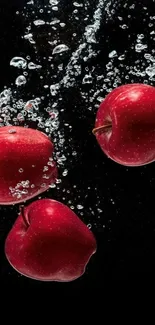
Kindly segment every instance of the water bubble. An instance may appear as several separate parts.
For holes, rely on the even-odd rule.
[[[24,115],[25,114],[19,113],[17,115],[17,119],[20,121],[24,121],[25,120]]]
[[[60,54],[61,53],[69,50],[69,47],[67,45],[63,44],[60,44],[54,48],[52,54]]]
[[[31,100],[27,101],[24,107],[24,111],[25,110],[31,113],[32,112],[35,110],[36,111],[40,110],[39,109],[38,103],[36,99],[35,100]]]
[[[147,44],[138,43],[137,45],[136,43],[135,50],[136,52],[140,52],[148,47]]]
[[[20,57],[16,57],[12,58],[12,60],[10,61],[10,65],[18,68],[25,69],[27,66],[27,62],[24,58]]]
[[[91,84],[93,81],[93,79],[91,75],[85,75],[85,76],[82,81],[83,84]]]
[[[108,58],[112,58],[117,57],[117,52],[118,51],[114,50],[110,52],[108,56],[110,57]]]
[[[54,11],[58,11],[58,7],[57,6],[53,6],[55,7],[52,7],[53,12]]]
[[[24,189],[21,191],[21,194],[28,194],[28,190]]]
[[[119,56],[118,59],[119,60],[121,61],[125,59],[125,54],[123,54]]]
[[[75,2],[72,4],[76,7],[83,7],[83,4],[81,3]]]
[[[54,25],[60,23],[60,20],[56,18],[52,19],[52,21],[50,23],[50,25]]]
[[[66,24],[61,22],[60,25],[61,27],[65,27],[66,25]]]
[[[86,28],[85,34],[84,32],[87,42],[88,43],[96,43],[96,40],[95,27],[94,25],[88,25]]]
[[[68,170],[66,169],[65,168],[62,174],[63,176],[67,176],[68,174]]]
[[[53,183],[48,186],[51,188],[55,188],[56,186],[57,185]]]
[[[58,91],[60,87],[59,83],[55,84],[50,86],[50,91],[52,96],[56,96]]]
[[[18,87],[19,86],[25,85],[27,81],[26,80],[25,76],[24,75],[20,75],[20,77],[19,75],[15,81],[15,83]]]
[[[42,188],[46,187],[46,185],[47,184],[43,183],[41,185]]]
[[[39,19],[37,20],[36,20],[33,22],[35,26],[45,25],[45,21]]]
[[[47,179],[49,179],[49,176],[45,174],[42,176],[42,178]]]
[[[42,66],[40,65],[38,65],[32,62],[31,61],[28,65],[28,69],[33,70],[42,68]]]
[[[27,181],[22,181],[21,184],[19,182],[19,187],[21,185],[25,188],[29,188],[30,182],[29,180],[25,180]]]
[[[52,6],[54,6],[58,4],[60,2],[57,0],[49,0],[49,4]]]
[[[48,171],[49,167],[48,169],[48,166],[44,166],[43,171],[44,172]]]
[[[11,129],[7,132],[11,134],[17,133],[16,132],[16,130],[15,129]]]
[[[155,65],[151,66],[150,66],[145,69],[147,70],[145,70],[147,75],[152,78],[153,77],[155,76]]]
[[[56,179],[56,184],[59,184],[63,181],[61,179]]]
[[[82,210],[84,207],[80,204],[78,204],[77,207],[77,209]]]

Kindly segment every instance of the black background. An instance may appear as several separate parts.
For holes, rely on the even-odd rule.
[[[78,96],[78,91],[76,87],[63,93],[66,108],[72,105],[72,109],[68,108],[63,118],[73,125],[72,136],[79,158],[69,167],[69,173],[66,180],[60,187],[59,193],[54,193],[55,198],[61,201],[61,187],[65,186],[71,189],[73,185],[77,183],[77,188],[84,196],[88,191],[88,185],[92,188],[97,187],[97,194],[100,198],[103,211],[100,220],[92,221],[92,230],[97,238],[98,250],[91,260],[87,271],[84,276],[72,283],[43,283],[22,277],[10,267],[4,256],[4,241],[17,215],[18,207],[2,207],[0,211],[0,283],[14,284],[18,286],[33,288],[45,288],[66,291],[72,291],[76,289],[95,288],[103,287],[110,275],[116,279],[119,274],[123,276],[129,273],[151,273],[155,271],[155,208],[154,204],[155,190],[155,164],[137,168],[126,168],[116,164],[108,159],[101,151],[91,133],[94,123],[95,115],[88,113],[79,115],[80,107]],[[155,2],[150,0],[135,1],[135,8],[130,19],[128,17],[128,8],[134,1],[126,0],[128,6],[124,9],[124,1],[118,4],[112,20],[103,20],[98,35],[97,48],[103,47],[98,56],[92,60],[92,65],[96,64],[103,70],[106,63],[106,54],[115,49],[121,53],[125,49],[127,53],[126,60],[123,64],[130,64],[134,58],[130,54],[130,47],[136,34],[145,33],[150,52],[153,45],[149,38],[149,16],[155,14]],[[22,18],[16,15],[16,11],[22,9],[24,1],[13,0],[11,5],[8,1],[1,1],[0,10],[0,86],[1,92],[5,85],[9,86],[15,79],[14,71],[10,67],[9,62],[12,57],[25,51],[27,45],[21,37],[25,28]],[[92,189],[85,202],[86,209],[96,204],[96,198]],[[123,16],[129,28],[125,31],[119,28],[118,16]],[[143,82],[142,78],[135,77],[134,82]],[[71,190],[70,196],[74,200],[75,193]],[[123,67],[122,69],[122,83],[127,83],[127,80],[123,79]],[[67,10],[67,0],[63,7]],[[111,205],[111,198],[116,203]],[[148,10],[142,10],[145,5]],[[91,220],[83,219],[87,223]],[[78,105],[79,110],[75,109]],[[28,49],[28,53],[32,50]]]

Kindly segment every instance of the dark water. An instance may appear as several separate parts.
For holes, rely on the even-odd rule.
[[[88,0],[85,4],[81,1],[74,1],[60,0],[52,1],[29,1],[15,1],[11,4],[6,1],[1,1],[0,18],[0,92],[4,94],[8,107],[8,113],[2,117],[3,112],[0,104],[1,116],[0,125],[6,125],[12,122],[17,125],[28,125],[50,134],[55,141],[56,153],[59,169],[59,181],[56,187],[45,193],[40,197],[51,197],[64,203],[71,207],[95,234],[98,244],[98,250],[91,260],[84,276],[72,283],[66,284],[46,284],[27,279],[21,276],[12,269],[6,260],[4,254],[4,241],[18,213],[18,206],[0,208],[0,241],[1,257],[0,282],[9,284],[13,283],[17,286],[43,287],[73,290],[77,288],[83,289],[87,287],[101,287],[105,285],[106,279],[109,274],[143,273],[155,271],[155,216],[154,199],[155,187],[154,164],[138,168],[128,168],[120,166],[110,160],[101,152],[91,131],[93,127],[98,106],[107,93],[119,85],[134,82],[140,82],[154,85],[155,79],[155,52],[154,48],[155,34],[155,1],[124,1]],[[30,115],[24,115],[25,107],[30,100],[34,101],[38,97],[37,108],[34,107]],[[16,57],[22,58],[21,64],[27,66],[23,69],[18,67],[19,63]],[[49,112],[55,114],[55,119],[51,121],[49,117]],[[14,113],[10,110],[14,106]]]

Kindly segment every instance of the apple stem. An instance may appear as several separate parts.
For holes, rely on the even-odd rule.
[[[92,132],[94,135],[98,132],[101,131],[106,132],[110,129],[112,128],[112,124],[110,122],[109,124],[103,125],[93,129]]]
[[[27,228],[31,225],[30,224],[28,220],[25,215],[25,209],[24,205],[21,205],[20,208],[20,212],[24,222]]]

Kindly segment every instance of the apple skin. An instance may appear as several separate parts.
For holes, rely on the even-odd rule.
[[[95,125],[95,129],[93,131],[100,146],[104,153],[110,158],[121,165],[130,166],[141,166],[153,162],[155,159],[155,87],[143,84],[127,84],[114,89],[111,93],[107,95],[105,99],[101,104],[97,112]],[[98,130],[96,129],[104,125],[103,129]],[[104,126],[112,124],[106,127]]]
[[[50,184],[54,182],[57,176],[57,168],[55,162],[51,160],[54,149],[53,143],[50,140],[47,135],[37,130],[24,127],[10,126],[0,127],[0,205],[7,205],[19,203],[27,200],[47,190]],[[46,168],[47,165],[48,170],[44,171]],[[29,180],[29,183],[24,183]]]
[[[43,200],[38,200],[25,207],[22,213],[18,217],[5,242],[5,253],[8,260],[14,269],[23,275],[36,280],[45,281],[55,281],[64,282],[72,281],[80,277],[85,272],[85,268],[90,258],[96,251],[96,241],[94,235],[88,228],[76,215],[72,210],[65,205],[57,201],[49,199],[41,199]]]

